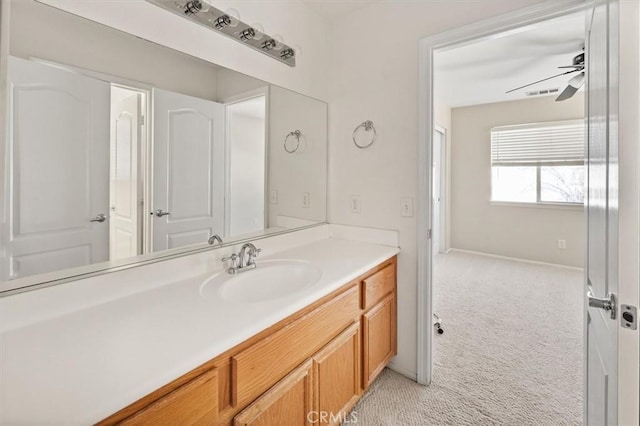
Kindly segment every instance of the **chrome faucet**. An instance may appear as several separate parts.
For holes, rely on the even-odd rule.
[[[211,245],[213,245],[216,241],[218,244],[222,244],[223,243],[222,238],[217,234],[213,234],[215,235],[210,236],[208,240],[208,244]]]
[[[256,248],[252,243],[246,243],[241,248],[240,252],[237,254],[233,253],[228,257],[223,258],[222,262],[231,261],[231,265],[227,271],[230,274],[235,274],[256,268],[255,258],[261,253],[261,249]]]

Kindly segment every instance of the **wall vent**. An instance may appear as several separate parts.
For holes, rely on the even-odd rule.
[[[546,95],[556,93],[559,91],[559,88],[553,88],[551,89],[545,89],[534,91],[530,91],[526,92],[526,96],[533,96]]]

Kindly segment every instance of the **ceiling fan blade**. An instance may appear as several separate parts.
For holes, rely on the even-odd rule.
[[[572,97],[578,90],[579,89],[573,86],[569,85],[562,91],[562,93],[554,100],[557,102],[563,101],[568,99]]]
[[[576,70],[565,71],[567,72],[560,73],[556,75],[543,79],[524,85],[510,90],[504,93],[510,93],[517,90],[528,87],[541,82],[545,81],[568,74],[580,71],[579,69],[574,69]]]
[[[586,73],[582,72],[570,79],[567,86],[559,96],[554,100],[557,102],[563,101],[568,99],[575,95],[575,94],[585,82],[585,74]]]

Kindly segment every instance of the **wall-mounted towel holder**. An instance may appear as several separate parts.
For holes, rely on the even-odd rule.
[[[296,130],[288,133],[284,140],[284,142],[283,146],[285,151],[290,154],[295,153],[298,149],[300,145],[300,138],[302,134],[301,134],[300,130]],[[296,144],[294,149],[289,149],[287,145],[288,139],[293,136],[296,140]]]
[[[357,148],[364,149],[369,147],[376,141],[377,133],[373,121],[367,120],[362,123],[355,128],[353,132],[352,137],[354,143]],[[357,134],[361,129],[367,132],[373,132],[370,143],[365,144],[361,145],[357,142],[356,137]]]

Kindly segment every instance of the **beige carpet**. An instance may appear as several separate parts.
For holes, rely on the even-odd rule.
[[[581,425],[582,402],[582,273],[570,269],[524,263],[471,254],[453,252],[447,255],[436,255],[434,271],[434,304],[436,312],[443,318],[445,334],[434,334],[434,377],[431,386],[423,387],[390,370],[385,370],[354,409],[360,425],[548,425]]]

